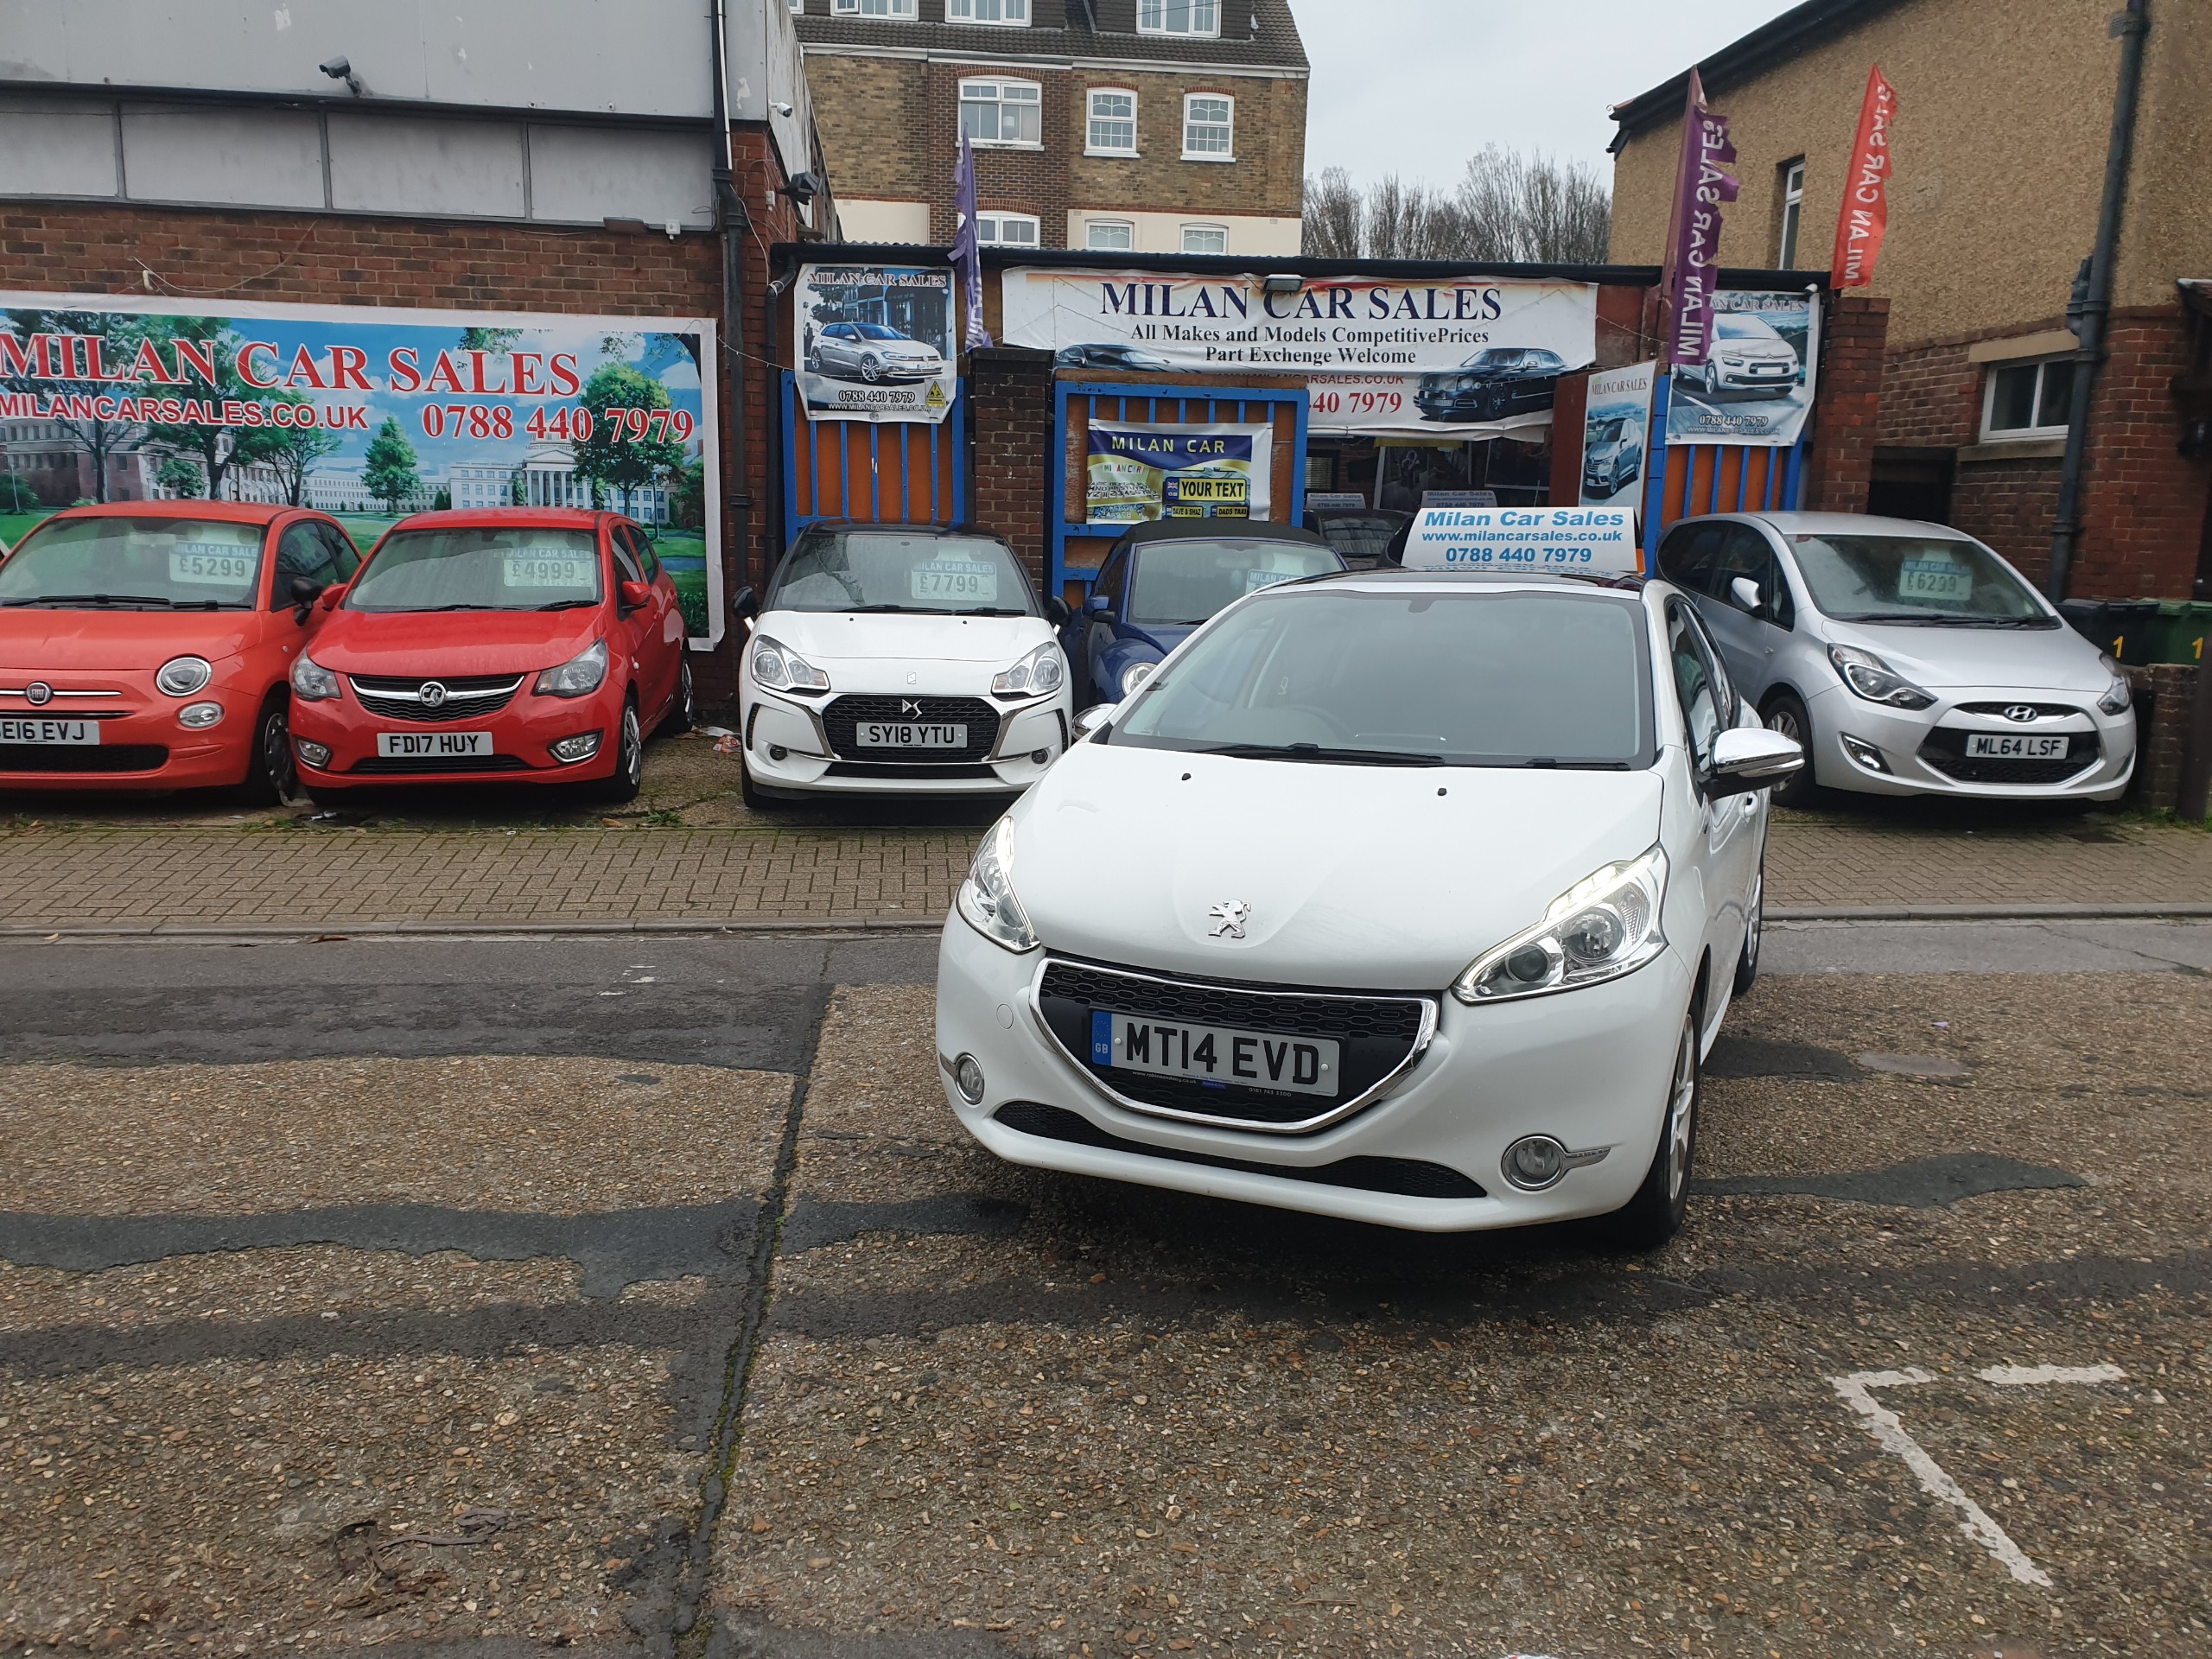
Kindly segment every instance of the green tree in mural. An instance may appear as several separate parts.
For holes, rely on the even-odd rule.
[[[590,483],[594,506],[604,507],[607,491],[643,489],[683,467],[686,460],[682,442],[667,434],[639,436],[617,418],[608,419],[607,410],[664,410],[671,406],[665,386],[624,363],[611,363],[594,372],[581,399],[594,417],[590,437],[575,445],[575,471]]]
[[[362,478],[365,487],[382,502],[388,512],[398,512],[401,500],[420,489],[416,453],[402,432],[396,419],[387,417],[371,441],[365,453]]]
[[[0,387],[57,401],[73,397],[87,403],[117,397],[117,383],[105,377],[128,366],[146,334],[149,320],[111,312],[24,308],[0,313],[9,329],[25,343],[40,334],[98,339],[101,353],[99,374],[92,374],[88,346],[54,347],[61,372],[58,378],[20,372],[0,375]],[[111,459],[137,448],[146,435],[144,429],[133,421],[86,416],[52,417],[90,455],[95,501],[107,501]]]
[[[35,492],[25,480],[13,474],[0,474],[0,512],[18,512],[35,511],[40,505]]]
[[[200,467],[194,461],[184,456],[171,454],[161,462],[156,472],[156,483],[175,499],[194,499],[202,496],[205,480]]]
[[[695,459],[688,463],[672,482],[671,499],[671,520],[677,527],[688,530],[702,528],[705,522],[705,483],[703,462]]]
[[[250,466],[268,461],[282,438],[279,429],[271,428],[232,428],[194,423],[153,423],[146,429],[149,444],[195,457],[207,482],[207,495],[219,499],[227,470],[233,466]],[[144,334],[162,347],[164,356],[175,359],[169,343],[181,339],[203,346],[213,360],[216,372],[213,385],[199,384],[195,370],[188,385],[174,389],[175,395],[197,397],[211,401],[262,399],[271,395],[245,382],[234,363],[240,340],[219,318],[155,315],[140,320]],[[279,394],[284,401],[302,401],[296,393]]]
[[[304,505],[304,482],[315,462],[341,449],[341,441],[321,429],[295,426],[260,429],[254,435],[264,438],[257,457],[277,473],[290,505]],[[304,405],[310,401],[302,393],[288,391],[273,394],[276,401]]]

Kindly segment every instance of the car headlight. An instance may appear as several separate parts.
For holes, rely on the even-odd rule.
[[[164,664],[155,675],[156,685],[164,693],[175,697],[192,696],[207,687],[213,678],[213,669],[209,661],[196,656],[181,656]]]
[[[1012,825],[1008,818],[1001,818],[985,836],[959,889],[956,906],[963,918],[991,942],[1019,955],[1038,948],[1039,941],[1014,889],[1011,879]]]
[[[606,678],[608,664],[608,652],[605,641],[601,639],[569,661],[541,671],[534,683],[534,694],[568,698],[582,697],[597,690]]]
[[[990,689],[995,693],[1038,695],[1058,690],[1065,677],[1065,662],[1057,643],[1048,641],[993,678]]]
[[[1908,709],[1923,709],[1934,704],[1935,696],[1899,676],[1881,658],[1872,652],[1848,645],[1836,645],[1829,647],[1830,660],[1842,679],[1855,694],[1872,702]]]
[[[1573,887],[1548,906],[1543,921],[1478,957],[1451,987],[1454,997],[1471,1005],[1556,993],[1620,977],[1645,965],[1666,948],[1660,919],[1668,868],[1663,850],[1656,845],[1633,861],[1609,864]]]
[[[2095,706],[2107,715],[2117,715],[2126,712],[2132,705],[2132,690],[2129,683],[2116,661],[2108,654],[2101,654],[2100,661],[2112,676],[2112,682]]]
[[[289,677],[294,695],[306,701],[335,700],[340,694],[339,676],[314,661],[303,652],[294,660]]]
[[[1158,660],[1146,659],[1128,664],[1121,672],[1117,690],[1120,698],[1125,701],[1156,673],[1160,664]]]
[[[751,644],[753,672],[756,683],[768,689],[825,690],[830,687],[827,675],[773,639],[760,634]]]

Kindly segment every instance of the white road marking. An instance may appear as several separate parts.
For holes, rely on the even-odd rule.
[[[1841,1397],[1859,1414],[1877,1442],[1906,1463],[1929,1495],[1960,1510],[1961,1530],[2004,1565],[2015,1580],[2050,1589],[2052,1581],[1903,1427],[1897,1415],[1874,1401],[1872,1389],[1918,1385],[1939,1380],[1935,1374],[1918,1367],[1904,1370],[1867,1371],[1828,1379]],[[2088,1367],[1991,1366],[1975,1375],[1998,1386],[2035,1386],[2055,1382],[2094,1383],[2123,1380],[2126,1374],[2119,1367],[2107,1363]]]

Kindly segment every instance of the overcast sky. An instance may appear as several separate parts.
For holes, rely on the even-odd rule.
[[[1661,82],[1796,3],[1792,0],[1289,0],[1313,67],[1306,166],[1309,175],[1340,164],[1363,185],[1389,172],[1445,186],[1457,180],[1466,158],[1491,143],[1598,163],[1611,178],[1605,149],[1614,132],[1606,110]]]

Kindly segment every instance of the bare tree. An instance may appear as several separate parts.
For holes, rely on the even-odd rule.
[[[1363,231],[1364,253],[1376,259],[1428,259],[1461,257],[1464,239],[1458,206],[1452,199],[1422,184],[1403,182],[1394,175],[1385,176],[1367,194]]]
[[[1358,257],[1361,251],[1362,205],[1360,194],[1344,168],[1332,168],[1305,181],[1302,251],[1315,257],[1349,259]]]

